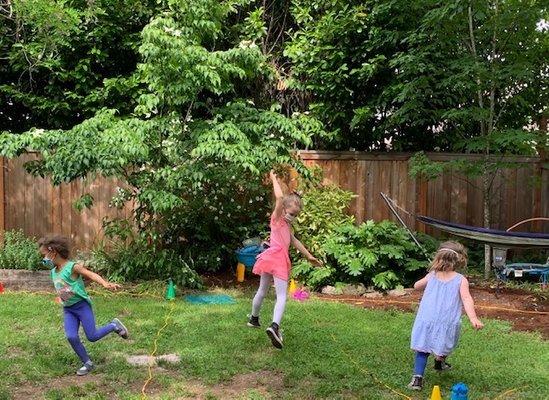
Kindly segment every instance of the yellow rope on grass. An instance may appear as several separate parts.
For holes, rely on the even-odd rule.
[[[511,389],[507,390],[494,398],[494,400],[502,399],[506,398],[503,396],[505,396],[512,393],[517,391],[518,389],[516,388]]]
[[[143,386],[141,392],[141,399],[146,399],[147,397],[146,393],[146,389],[149,384],[153,378],[152,370],[153,364],[153,358],[155,357],[158,347],[158,341],[162,332],[168,325],[171,317],[175,309],[175,301],[171,300],[170,308],[165,317],[164,323],[162,327],[157,331],[155,339],[153,343],[153,349],[149,356],[148,371],[148,377]]]

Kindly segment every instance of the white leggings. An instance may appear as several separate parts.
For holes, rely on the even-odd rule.
[[[279,325],[281,321],[285,307],[287,295],[288,281],[275,277],[270,274],[263,273],[260,278],[260,284],[257,292],[253,299],[252,308],[252,316],[259,316],[260,309],[263,301],[268,292],[272,280],[273,278],[276,292],[276,302],[273,314],[273,322]]]

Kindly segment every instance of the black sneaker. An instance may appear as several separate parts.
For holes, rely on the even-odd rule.
[[[251,315],[249,315],[249,321],[247,322],[247,326],[249,327],[256,328],[260,328],[261,326],[259,322],[259,317],[255,317]]]
[[[409,388],[409,389],[418,391],[422,390],[423,386],[423,377],[419,375],[413,375],[411,382],[406,386]]]
[[[439,372],[444,371],[450,370],[452,368],[450,364],[446,363],[446,361],[444,360],[437,360],[435,359],[434,365],[434,369]]]
[[[279,325],[273,322],[269,328],[267,328],[266,332],[270,339],[274,347],[279,348],[277,349],[282,349],[283,345],[283,341],[282,336],[279,331]]]

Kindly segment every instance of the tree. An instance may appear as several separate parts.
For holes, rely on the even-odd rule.
[[[21,135],[2,135],[0,143],[3,155],[13,157],[29,149],[39,151],[43,158],[26,166],[31,173],[52,177],[54,184],[84,178],[94,173],[121,178],[125,183],[112,203],[119,206],[130,200],[136,203],[134,222],[153,247],[175,249],[181,252],[208,254],[207,267],[213,269],[228,261],[232,250],[244,237],[261,232],[265,223],[269,202],[265,186],[261,185],[262,175],[276,164],[291,164],[301,168],[292,151],[295,145],[309,145],[312,135],[322,133],[320,123],[305,115],[295,114],[289,118],[281,114],[277,103],[257,104],[249,89],[250,83],[258,79],[272,79],[273,73],[259,47],[251,40],[242,40],[240,32],[229,29],[226,21],[237,13],[239,2],[208,0],[173,0],[168,2],[168,9],[154,18],[143,30],[139,52],[142,61],[137,67],[136,78],[146,86],[133,113],[124,115],[114,109],[104,109],[68,130],[33,130]],[[90,207],[92,199],[86,197],[84,204]],[[111,221],[109,227],[116,231]]]
[[[397,87],[401,94],[408,94],[403,104],[394,114],[396,119],[406,119],[423,112],[430,102],[440,98],[436,126],[446,135],[450,149],[483,155],[482,162],[464,163],[459,166],[466,174],[482,176],[483,186],[484,227],[491,226],[490,202],[495,177],[504,164],[496,155],[515,154],[535,155],[537,149],[546,148],[549,144],[546,132],[533,125],[547,110],[549,95],[547,86],[549,45],[547,34],[536,27],[545,13],[541,2],[512,0],[470,1],[455,0],[434,8],[426,14],[417,33],[409,38],[413,52],[402,54],[394,60],[394,66],[401,71],[402,81]],[[490,250],[487,246],[485,254],[486,278],[490,269]],[[420,91],[427,86],[419,75],[428,71],[428,91]]]
[[[0,131],[22,132],[34,126],[49,129],[67,129],[93,115],[98,110],[104,107],[116,109],[125,115],[135,107],[141,86],[134,73],[137,63],[140,32],[154,14],[161,11],[164,6],[157,1],[111,0],[84,1],[78,0],[20,0],[3,2],[0,6]]]
[[[298,26],[286,48],[286,54],[292,61],[295,84],[309,95],[311,112],[325,123],[327,128],[334,132],[335,140],[316,144],[322,148],[338,149],[415,151],[419,149],[432,150],[445,145],[444,133],[439,134],[432,128],[437,122],[438,100],[424,104],[414,102],[402,86],[409,80],[395,64],[407,55],[417,57],[412,53],[426,49],[415,49],[409,39],[420,29],[422,18],[438,3],[431,0],[411,2],[399,0],[341,1],[329,2],[314,0],[301,0],[294,3],[293,14]],[[429,89],[431,71],[416,69],[412,77],[421,93]]]

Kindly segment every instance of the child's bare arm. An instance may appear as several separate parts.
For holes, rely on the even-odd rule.
[[[300,241],[292,234],[291,239],[291,244],[302,254],[306,257],[308,261],[317,266],[322,266],[322,262],[314,257]]]
[[[270,176],[273,186],[273,190],[275,197],[275,207],[273,213],[275,219],[281,218],[283,211],[283,199],[284,195],[276,174],[271,169]]]
[[[468,280],[464,276],[460,285],[460,294],[465,311],[471,323],[475,329],[482,329],[484,325],[478,318],[474,306],[474,302],[472,297],[470,293]]]
[[[431,276],[431,274],[427,274],[425,277],[414,283],[414,289],[419,290],[424,290]]]
[[[99,284],[108,289],[116,289],[120,287],[120,285],[106,281],[106,280],[96,273],[90,271],[80,264],[76,264],[73,269],[73,274],[78,274]]]

